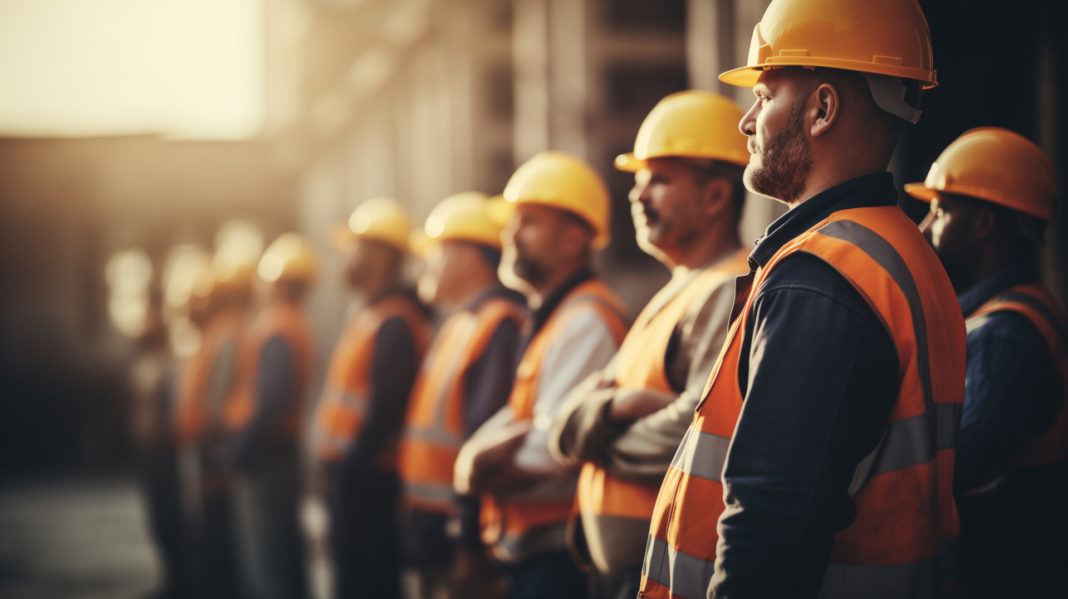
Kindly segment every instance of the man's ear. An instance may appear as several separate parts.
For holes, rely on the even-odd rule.
[[[709,217],[713,217],[721,214],[728,209],[733,190],[732,184],[724,178],[720,177],[716,177],[709,180],[702,185],[700,198],[701,202],[700,206],[703,214]]]
[[[585,225],[577,222],[573,222],[565,225],[559,238],[560,249],[565,255],[572,256],[580,255],[586,252],[586,248],[592,243],[593,235],[592,229]]]
[[[837,87],[830,83],[825,82],[818,85],[810,97],[810,108],[809,113],[812,119],[809,129],[811,137],[817,137],[826,133],[834,125],[840,112],[841,104],[841,95]]]
[[[993,233],[997,224],[997,219],[994,211],[984,206],[977,206],[972,213],[972,225],[973,239],[978,240],[984,240],[990,237]]]

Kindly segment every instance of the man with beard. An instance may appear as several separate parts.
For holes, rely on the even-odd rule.
[[[591,266],[592,250],[608,243],[610,215],[607,190],[601,178],[585,163],[561,152],[543,152],[530,159],[513,174],[503,195],[516,209],[503,235],[502,281],[525,294],[534,314],[508,404],[481,427],[462,449],[455,465],[456,490],[462,493],[482,492],[482,535],[496,559],[504,564],[511,598],[584,597],[584,580],[565,548],[565,530],[573,505],[578,468],[558,464],[549,452],[547,432],[566,394],[592,372],[603,367],[614,354],[626,329],[623,304],[594,274]]]
[[[752,87],[757,100],[739,123],[752,154],[743,179],[750,190],[785,202],[791,210],[771,225],[749,257],[751,273],[739,281],[731,331],[687,433],[664,480],[653,515],[643,571],[642,597],[932,597],[951,588],[958,524],[951,490],[954,449],[964,388],[964,323],[947,275],[914,224],[897,207],[892,177],[884,172],[903,128],[919,114],[909,103],[922,87],[935,86],[927,22],[914,0],[773,0],[754,32],[747,66],[720,75],[725,83]]]
[[[347,252],[346,277],[349,288],[367,301],[366,306],[346,327],[331,357],[322,394],[315,416],[315,445],[329,518],[328,539],[333,570],[334,597],[341,599],[356,597],[398,598],[400,579],[396,532],[399,485],[396,467],[397,447],[411,390],[431,335],[427,311],[403,281],[403,267],[407,256],[410,220],[405,209],[397,200],[378,198],[363,202],[351,215],[347,228],[339,231],[334,242]]]
[[[971,591],[981,597],[1068,596],[1062,569],[1068,561],[1068,412],[1065,408],[1068,377],[1067,331],[1063,314],[1040,280],[1038,254],[1044,242],[1044,227],[1054,214],[1054,168],[1036,144],[1008,130],[990,127],[970,130],[948,146],[932,166],[925,182],[906,185],[906,192],[931,204],[931,211],[920,227],[947,269],[967,319],[967,370],[964,405],[955,471],[956,494],[960,510],[963,575]]]
[[[249,325],[238,352],[236,386],[225,407],[226,423],[232,435],[231,454],[234,476],[235,519],[237,524],[243,592],[258,599],[279,598],[301,599],[307,594],[307,573],[299,512],[301,493],[301,439],[304,428],[305,400],[314,360],[312,332],[301,304],[314,280],[317,270],[315,258],[307,241],[293,232],[280,235],[264,252],[256,272],[266,288],[266,301]]]
[[[649,302],[629,331],[613,361],[574,390],[556,419],[549,445],[564,463],[583,463],[577,491],[580,522],[574,527],[573,550],[596,569],[592,586],[598,599],[632,599],[637,593],[650,518],[660,482],[689,423],[727,331],[736,277],[747,273],[746,252],[742,250],[737,229],[746,197],[741,175],[748,158],[746,139],[736,127],[744,111],[729,99],[707,92],[686,90],[663,98],[647,117],[638,132],[633,154],[617,156],[616,167],[636,174],[630,201],[639,246],[671,270],[672,280]]]

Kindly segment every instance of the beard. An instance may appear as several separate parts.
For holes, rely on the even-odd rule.
[[[549,273],[539,262],[525,255],[518,248],[506,246],[502,252],[502,256],[498,271],[501,280],[511,287],[507,282],[518,279],[517,283],[535,288],[548,279]]]
[[[776,199],[788,204],[796,202],[803,191],[808,174],[811,168],[811,153],[804,136],[802,124],[803,102],[798,102],[791,109],[787,124],[779,134],[767,141],[760,156],[759,166],[755,166],[752,160],[746,167],[743,180],[747,188],[756,193]]]

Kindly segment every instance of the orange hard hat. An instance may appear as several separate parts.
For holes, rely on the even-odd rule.
[[[1055,189],[1053,164],[1037,145],[1017,133],[997,127],[983,127],[967,131],[947,147],[932,165],[924,182],[906,184],[905,191],[913,197],[929,202],[940,193],[958,194],[975,198],[1010,208],[1048,221],[1052,221]]]
[[[755,84],[762,70],[784,66],[823,67],[919,81],[925,89],[938,85],[933,65],[932,49],[927,21],[916,0],[773,0],[754,29],[746,66],[724,72],[719,77],[722,82],[750,88]]]

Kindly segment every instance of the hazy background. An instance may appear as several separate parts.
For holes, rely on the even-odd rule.
[[[625,200],[631,177],[611,169],[613,156],[629,149],[643,116],[664,94],[691,87],[720,91],[749,105],[750,91],[721,85],[715,75],[744,61],[752,30],[768,2],[762,0],[0,0],[0,491],[90,474],[121,478],[130,460],[121,402],[128,348],[108,313],[116,292],[104,274],[113,255],[134,250],[158,272],[171,247],[186,242],[210,249],[220,223],[237,218],[255,225],[267,239],[292,229],[310,236],[321,252],[324,274],[310,302],[322,362],[336,338],[346,303],[326,232],[365,198],[388,194],[406,203],[419,220],[444,196],[467,189],[498,193],[515,167],[540,149],[561,149],[585,157],[608,179],[615,201],[614,242],[598,259],[607,276],[636,310],[666,278],[665,271],[636,248]],[[926,95],[926,114],[904,143],[893,164],[897,185],[923,179],[930,163],[951,140],[974,125],[1001,125],[1032,138],[1052,156],[1064,185],[1068,129],[1062,108],[1068,104],[1068,10],[1063,3],[1038,0],[921,0],[931,26],[940,86]],[[1065,218],[1060,214],[1046,266],[1052,283],[1063,299]],[[749,242],[782,210],[767,200],[752,197],[743,228]],[[18,569],[0,548],[0,581]],[[15,521],[12,502],[0,498],[0,523]],[[923,209],[904,199],[903,206],[918,219]]]

